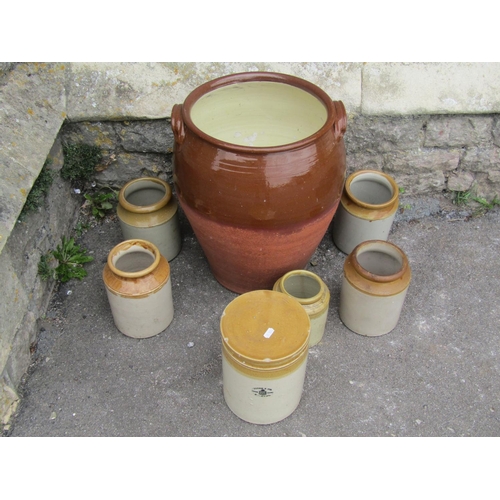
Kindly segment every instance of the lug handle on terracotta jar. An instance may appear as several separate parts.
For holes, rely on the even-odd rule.
[[[336,119],[334,125],[334,132],[336,140],[342,138],[346,130],[347,122],[347,117],[345,107],[342,101],[333,101],[333,103],[336,115]]]
[[[178,145],[182,144],[185,138],[185,130],[184,123],[182,117],[182,104],[175,104],[172,109],[171,118],[171,127],[174,135],[175,141]]]

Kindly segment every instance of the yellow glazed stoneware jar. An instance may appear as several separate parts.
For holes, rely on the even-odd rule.
[[[361,242],[371,240],[387,240],[399,205],[399,189],[394,179],[385,173],[374,170],[363,170],[351,174],[346,180],[339,207],[334,217],[332,225],[332,234],[335,245],[343,252],[348,254]]]
[[[388,333],[394,329],[399,319],[411,278],[411,272],[407,257],[403,251],[394,244],[381,240],[372,240],[361,243],[349,254],[344,263],[344,273],[341,288],[339,312],[341,321],[351,330],[356,333],[367,336],[379,336]]]
[[[275,283],[273,290],[284,293],[297,300],[308,314],[311,325],[311,329],[309,345],[311,347],[319,343],[323,336],[327,319],[330,297],[329,289],[319,276],[309,271],[303,270],[295,270],[287,273]]]
[[[131,239],[116,245],[110,252],[102,274],[111,310],[116,327],[125,335],[136,338],[146,338],[156,335],[166,329],[174,317],[170,273],[170,267],[167,261],[155,245],[148,241],[137,239]]]
[[[309,317],[303,308],[295,299],[279,292],[267,290],[258,290],[245,293],[233,300],[225,309],[222,315],[220,324],[222,343],[223,392],[225,400],[230,409],[241,419],[254,424],[269,424],[282,420],[291,414],[298,406],[301,398],[306,369],[310,331]]]
[[[133,179],[123,186],[119,194],[119,203],[117,207],[117,214],[124,239],[143,239],[151,242],[157,246],[164,257],[169,261],[177,256],[181,248],[181,238],[177,212],[178,208],[177,202],[172,195],[172,190],[168,183],[160,179],[151,177]]]

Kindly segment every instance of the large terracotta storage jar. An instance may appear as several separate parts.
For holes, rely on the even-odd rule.
[[[237,416],[248,422],[258,424],[270,424],[288,417],[298,406],[301,398],[306,370],[310,331],[310,323],[308,315],[299,303],[291,297],[276,291],[258,290],[242,294],[235,299],[225,308],[220,322],[222,346],[223,392],[226,403]]]
[[[205,253],[214,276],[222,285],[238,293],[259,289],[271,289],[276,280],[290,270],[304,268],[327,230],[339,203],[345,176],[345,150],[343,136],[346,129],[346,111],[341,101],[334,101],[322,90],[311,83],[296,77],[277,73],[251,72],[230,75],[205,83],[193,91],[181,105],[174,105],[172,112],[172,128],[175,136],[174,159],[174,180],[178,199]]]

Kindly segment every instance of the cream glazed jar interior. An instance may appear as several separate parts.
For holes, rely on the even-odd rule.
[[[403,271],[404,259],[400,251],[391,245],[377,241],[366,242],[366,244],[355,253],[355,257],[361,268],[369,273],[373,277],[392,277]]]
[[[365,205],[376,206],[385,206],[394,202],[398,195],[398,191],[396,183],[387,175],[377,172],[371,172],[367,171],[357,173],[346,185],[346,189],[350,197],[354,199],[363,206]]]
[[[201,131],[214,138],[227,143],[251,147],[272,147],[293,143],[304,139],[312,135],[322,128],[327,119],[327,110],[323,102],[312,94],[295,86],[277,82],[257,81],[228,85],[214,90],[204,95],[194,103],[190,112],[191,120]]]

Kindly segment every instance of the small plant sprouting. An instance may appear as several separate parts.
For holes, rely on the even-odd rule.
[[[467,205],[472,197],[472,193],[471,189],[466,191],[454,191],[453,198],[453,203],[459,206]]]
[[[407,190],[403,187],[399,187],[399,192],[400,194],[404,194],[406,191]]]
[[[65,179],[73,182],[78,181],[89,181],[94,176],[96,167],[102,159],[101,151],[99,147],[81,143],[79,144],[69,144],[63,146],[64,159],[64,163],[61,169],[61,176]]]
[[[99,192],[94,194],[84,194],[84,198],[86,199],[87,203],[91,210],[93,216],[97,219],[102,219],[106,214],[109,210],[113,209],[114,206],[112,202],[116,200],[116,193],[112,192],[108,193]]]
[[[50,251],[49,253],[41,255],[40,260],[38,266],[38,274],[42,281],[47,281],[55,278],[55,270],[50,263],[53,260]]]
[[[486,210],[490,210],[494,208],[496,206],[500,206],[500,198],[499,200],[496,194],[495,196],[491,202],[489,202],[483,197],[473,197],[473,200],[481,204]]]
[[[46,254],[42,255],[38,267],[38,272],[42,280],[46,280],[52,278],[64,283],[73,278],[80,280],[88,275],[82,265],[93,260],[93,257],[86,255],[87,251],[76,244],[73,238],[67,239],[63,236],[61,244],[57,246],[55,250],[50,251]],[[54,259],[57,261],[57,266],[53,267],[50,262]]]
[[[27,197],[26,201],[18,219],[23,220],[27,214],[36,210],[40,207],[52,184],[53,180],[53,173],[49,167],[52,162],[53,161],[48,157],[38,177],[35,181]]]
[[[77,237],[81,236],[86,230],[90,228],[90,224],[84,223],[79,221],[74,229],[74,231]]]

